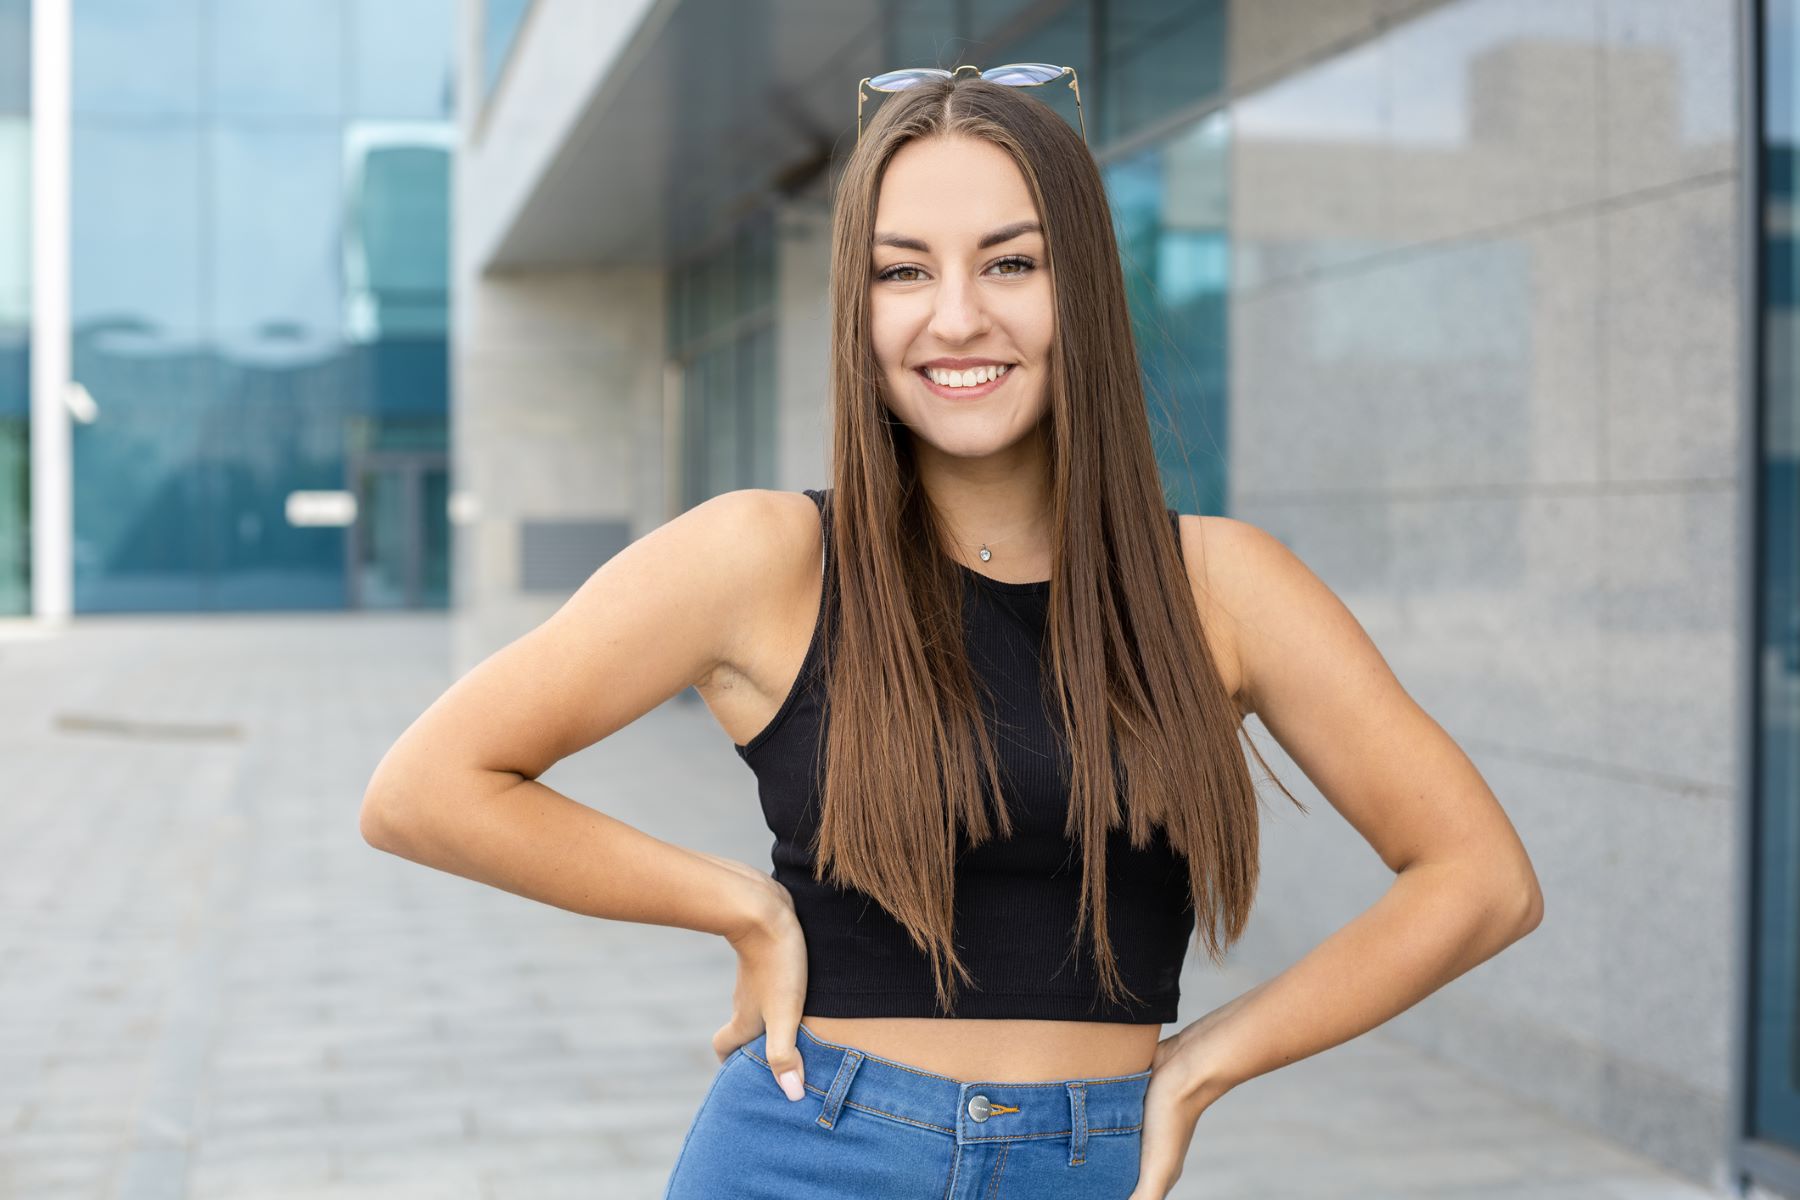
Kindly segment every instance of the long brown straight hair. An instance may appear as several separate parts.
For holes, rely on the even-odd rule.
[[[869,311],[875,214],[885,168],[901,146],[913,139],[945,135],[986,139],[1012,156],[1034,197],[1053,269],[1055,332],[1045,424],[1053,512],[1045,685],[1067,741],[1072,775],[1065,833],[1083,848],[1082,895],[1074,942],[1089,932],[1106,1000],[1136,999],[1118,972],[1108,928],[1105,875],[1107,831],[1125,822],[1133,847],[1146,847],[1158,825],[1187,864],[1199,935],[1216,965],[1245,929],[1259,873],[1257,793],[1238,743],[1242,719],[1210,655],[1163,501],[1108,203],[1097,165],[1073,129],[1052,108],[1014,88],[969,77],[921,85],[885,99],[839,176],[834,202],[830,382],[833,423],[829,591],[839,637],[824,639],[828,720],[814,877],[868,893],[898,921],[932,963],[938,1005],[952,1012],[955,978],[974,983],[953,945],[954,870],[959,829],[971,845],[1012,835],[999,775],[963,641],[959,574],[942,547],[942,525],[918,479],[910,438],[883,398],[886,386],[872,346]],[[991,822],[981,789],[984,779],[995,802]]]

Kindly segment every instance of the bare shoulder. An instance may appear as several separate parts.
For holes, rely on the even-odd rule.
[[[822,524],[817,504],[802,492],[747,487],[715,496],[684,515],[704,519],[707,558],[721,566],[724,577],[715,581],[730,607],[732,619],[717,623],[722,636],[712,668],[693,682],[703,691],[717,681],[754,672],[759,658],[771,637],[778,638],[808,597],[817,594],[821,563]]]
[[[794,686],[810,644],[822,601],[823,532],[819,506],[801,492],[766,491],[759,494],[758,529],[754,535],[755,577],[744,585],[745,611],[733,627],[736,636],[724,650],[715,669],[696,683],[696,689],[718,724],[734,744],[746,744],[767,724]]]
[[[1243,622],[1259,589],[1258,576],[1272,570],[1283,570],[1283,558],[1298,562],[1277,539],[1252,523],[1219,515],[1180,514],[1183,560],[1216,667],[1241,713],[1248,715],[1254,708],[1246,669]]]
[[[1261,713],[1267,723],[1271,714],[1265,711],[1295,671],[1295,660],[1311,655],[1312,663],[1361,662],[1366,657],[1379,658],[1371,641],[1345,605],[1294,551],[1272,534],[1249,522],[1220,516],[1183,517],[1183,549],[1204,620],[1211,619],[1229,648],[1240,711]]]
[[[534,779],[555,762],[608,736],[688,687],[700,687],[755,655],[776,622],[792,611],[796,585],[805,570],[817,572],[818,525],[814,503],[803,494],[745,488],[710,498],[638,537],[598,567],[552,615],[466,672],[403,734],[370,785],[372,792],[428,794],[441,773],[474,770],[509,772]]]

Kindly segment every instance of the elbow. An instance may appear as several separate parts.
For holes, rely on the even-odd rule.
[[[379,800],[373,792],[364,795],[359,814],[359,832],[365,842],[374,848],[393,853],[399,843],[400,825],[393,803]]]
[[[1525,908],[1525,913],[1520,924],[1520,936],[1530,933],[1537,928],[1542,921],[1544,906],[1541,890],[1534,883],[1528,891]]]
[[[365,842],[377,849],[397,854],[409,822],[407,813],[411,809],[405,797],[414,791],[411,787],[402,787],[402,775],[394,769],[388,758],[384,758],[365,787],[359,814],[359,831]]]
[[[1543,918],[1544,902],[1541,888],[1529,864],[1523,866],[1523,884],[1515,884],[1510,892],[1512,907],[1516,914],[1516,930],[1515,939],[1524,937],[1538,927]]]
[[[421,794],[417,772],[402,763],[394,749],[390,749],[377,765],[365,786],[359,813],[359,833],[369,846],[391,853],[398,853],[410,821],[408,814],[414,810],[409,798]]]

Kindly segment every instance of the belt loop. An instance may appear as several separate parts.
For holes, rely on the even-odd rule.
[[[1071,1109],[1070,1166],[1078,1166],[1084,1164],[1088,1130],[1085,1103],[1085,1083],[1066,1083]]]
[[[853,1078],[865,1055],[854,1049],[846,1049],[817,1120],[819,1124],[828,1129],[833,1129],[842,1104]]]

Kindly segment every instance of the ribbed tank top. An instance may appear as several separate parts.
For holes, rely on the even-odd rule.
[[[808,848],[818,826],[823,766],[820,744],[829,723],[821,661],[822,642],[837,625],[821,607],[801,668],[777,713],[738,753],[754,772],[773,843],[773,876],[789,890],[807,944],[808,982],[803,1011],[810,1015],[1084,1020],[1144,1024],[1176,1021],[1181,970],[1195,920],[1186,864],[1158,827],[1148,848],[1134,849],[1123,826],[1109,831],[1107,853],[1108,928],[1121,977],[1142,1003],[1107,1004],[1101,996],[1088,935],[1072,955],[1081,884],[1081,843],[1064,835],[1070,768],[1065,738],[1040,692],[1050,582],[996,582],[958,563],[964,578],[963,619],[971,669],[994,690],[989,726],[1013,836],[971,847],[961,834],[955,872],[954,941],[975,984],[958,982],[953,1012],[937,1004],[930,963],[897,921],[865,892],[814,880]],[[804,491],[820,507],[827,573],[831,570],[829,489]],[[1170,513],[1179,540],[1177,512]]]

